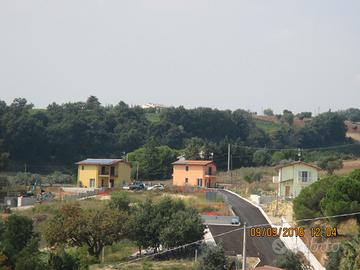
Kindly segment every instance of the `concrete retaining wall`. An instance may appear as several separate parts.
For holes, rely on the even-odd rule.
[[[10,207],[17,207],[18,201],[18,197],[5,197],[4,200],[5,205],[9,206]]]
[[[319,270],[325,270],[325,269],[305,244],[300,237],[292,236],[294,237],[281,237],[283,236],[279,237],[289,250],[291,250],[295,253],[299,251],[302,252],[307,259],[314,268],[314,269]],[[283,228],[287,228],[292,227],[286,220],[282,218],[283,225],[282,226]]]
[[[23,206],[28,206],[33,205],[35,204],[37,200],[36,197],[18,197],[18,205],[17,205],[18,207]]]
[[[325,269],[304,243],[301,239],[300,237],[294,237],[280,237],[281,240],[289,250],[291,250],[295,252],[299,251],[303,253],[306,257],[315,270],[325,270]],[[242,197],[238,194],[229,190],[225,190],[228,192],[239,197],[240,198],[248,202],[259,209],[260,211],[272,227],[281,227],[279,226],[274,225],[268,216],[262,208],[254,203],[247,199]],[[282,227],[293,227],[284,219],[282,219],[283,222]]]
[[[97,188],[88,188],[72,187],[64,187],[62,188],[64,192],[73,193],[77,193],[75,194],[81,193],[92,192],[96,190],[100,190]]]
[[[250,200],[253,202],[257,205],[261,204],[265,204],[270,203],[276,200],[276,198],[275,196],[267,195],[260,195],[262,196],[253,194],[251,195],[250,196]]]

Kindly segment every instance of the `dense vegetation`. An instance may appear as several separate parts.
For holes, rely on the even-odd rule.
[[[352,213],[360,211],[360,168],[347,175],[341,177],[339,176],[329,176],[314,183],[302,190],[299,195],[294,200],[293,205],[294,215],[297,220],[308,219],[321,216],[332,216],[342,214]],[[332,219],[334,222],[347,218],[342,216],[342,218]]]
[[[23,98],[15,99],[10,105],[0,100],[0,169],[15,170],[29,170],[33,172],[61,170],[65,168],[74,168],[73,162],[89,157],[122,157],[128,153],[132,161],[140,163],[141,176],[148,179],[169,177],[169,168],[159,171],[159,164],[164,166],[174,160],[179,153],[189,158],[213,158],[220,168],[226,168],[227,150],[228,143],[232,143],[232,167],[272,164],[270,157],[274,152],[267,152],[267,148],[309,148],[342,145],[351,142],[346,138],[345,117],[355,118],[353,111],[336,113],[328,112],[315,117],[303,127],[292,126],[293,112],[286,110],[280,117],[281,123],[276,131],[266,132],[257,126],[253,117],[249,112],[242,110],[221,110],[206,108],[187,109],[183,107],[160,109],[143,109],[137,106],[132,107],[120,101],[117,105],[102,106],[96,97],[92,96],[85,102],[68,103],[60,105],[52,102],[46,109],[36,109]],[[149,153],[149,149],[156,150],[157,158]],[[265,149],[261,152],[254,155],[258,148]]]
[[[99,207],[85,208],[78,202],[66,203],[53,210],[51,216],[42,216],[43,224],[39,233],[35,232],[35,225],[33,220],[28,217],[19,215],[11,215],[4,223],[0,221],[0,269],[32,269],[37,270],[88,269],[88,265],[99,263],[101,252],[105,246],[110,247],[114,244],[126,241],[137,244],[139,251],[150,248],[156,251],[161,247],[170,249],[186,244],[200,241],[203,237],[204,231],[204,226],[198,212],[193,208],[186,206],[182,200],[173,200],[168,197],[163,198],[156,202],[148,199],[141,203],[129,198],[126,193],[118,193],[113,195],[109,203],[98,204]],[[180,249],[176,254],[172,253],[167,254],[170,258],[176,256],[187,256],[186,249]],[[52,249],[39,249],[40,239],[46,240],[46,245]]]

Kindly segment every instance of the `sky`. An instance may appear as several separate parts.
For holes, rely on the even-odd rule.
[[[89,95],[96,95],[104,105],[117,103],[121,100],[129,104],[159,103],[171,106],[200,107],[210,107],[222,109],[247,109],[259,112],[266,108],[272,108],[276,113],[288,108],[294,112],[307,111],[314,112],[359,107],[360,91],[360,0],[340,0],[233,0],[111,0],[0,0],[0,99],[10,103],[15,97],[23,97],[36,106],[42,108],[53,102],[61,104],[72,101],[85,101]]]

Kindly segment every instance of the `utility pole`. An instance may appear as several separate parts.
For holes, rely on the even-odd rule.
[[[196,250],[195,248],[195,262],[197,262],[198,252],[197,248]]]
[[[139,170],[139,163],[137,160],[136,174],[136,179],[138,182]]]
[[[102,263],[104,263],[104,259],[105,247],[103,245],[102,249],[101,260]]]
[[[27,170],[27,165],[25,161],[24,167],[24,171],[26,174]]]
[[[246,268],[246,222],[244,222],[244,226],[243,239],[243,254],[242,258],[243,256],[242,270],[245,270]]]
[[[230,168],[230,155],[231,147],[229,143],[228,146],[228,159],[227,170],[229,174]]]

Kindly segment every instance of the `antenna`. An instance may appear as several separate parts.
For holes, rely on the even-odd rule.
[[[298,155],[297,153],[298,157],[298,160],[301,161],[302,155],[302,151],[299,147],[298,150]]]

